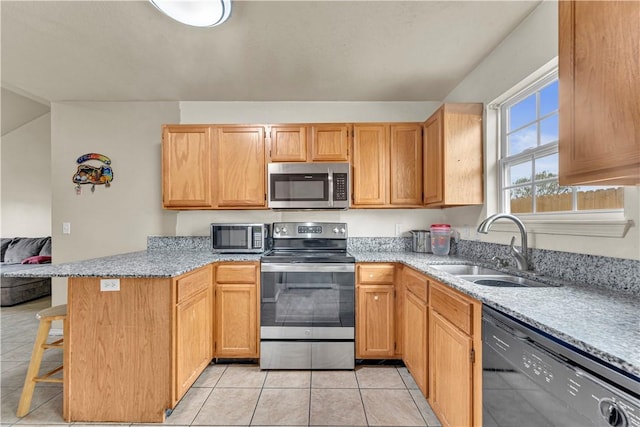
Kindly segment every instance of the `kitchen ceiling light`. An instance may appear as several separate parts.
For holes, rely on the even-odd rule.
[[[226,21],[230,15],[231,11],[231,0],[149,0],[155,7],[168,16],[177,21],[187,25],[202,27],[210,27],[218,25]]]

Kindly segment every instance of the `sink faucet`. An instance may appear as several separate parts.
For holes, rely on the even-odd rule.
[[[518,226],[521,236],[521,249],[519,250],[514,246],[515,236],[512,237],[510,247],[511,255],[515,258],[518,270],[522,270],[524,271],[529,270],[529,262],[527,256],[528,252],[527,241],[527,235],[525,227],[521,220],[514,215],[503,213],[499,213],[490,216],[481,222],[476,231],[487,235],[491,226],[497,219],[510,219]]]

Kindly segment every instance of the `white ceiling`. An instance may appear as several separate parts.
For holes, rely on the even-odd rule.
[[[146,1],[1,1],[1,86],[42,101],[180,100],[187,101],[440,101],[539,4],[540,0],[528,1],[234,1],[231,18],[221,26],[203,29],[185,26],[167,18]]]

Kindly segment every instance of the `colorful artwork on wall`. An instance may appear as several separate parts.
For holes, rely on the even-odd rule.
[[[114,177],[110,158],[101,154],[95,153],[88,153],[79,157],[75,162],[78,164],[77,169],[72,178],[75,185],[76,193],[81,195],[81,185],[91,185],[91,191],[94,192],[96,185],[105,185],[106,188],[110,187]],[[99,161],[98,165],[85,163],[89,161]]]

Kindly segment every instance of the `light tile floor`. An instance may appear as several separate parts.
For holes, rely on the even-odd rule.
[[[240,426],[438,426],[441,425],[404,366],[360,365],[353,371],[261,371],[256,365],[238,364],[212,364],[202,374],[166,420],[165,424],[176,426],[211,426],[215,425]],[[39,310],[50,306],[50,298],[42,299],[12,307],[2,308],[0,321],[1,337],[0,365],[1,369],[0,390],[1,407],[0,424],[9,426],[46,425],[58,426],[66,424],[62,418],[62,387],[58,384],[40,384],[36,386],[30,413],[20,420],[15,414],[38,325],[34,314]],[[58,351],[47,351],[43,368],[53,367],[63,359]],[[83,423],[72,423],[79,427]]]

